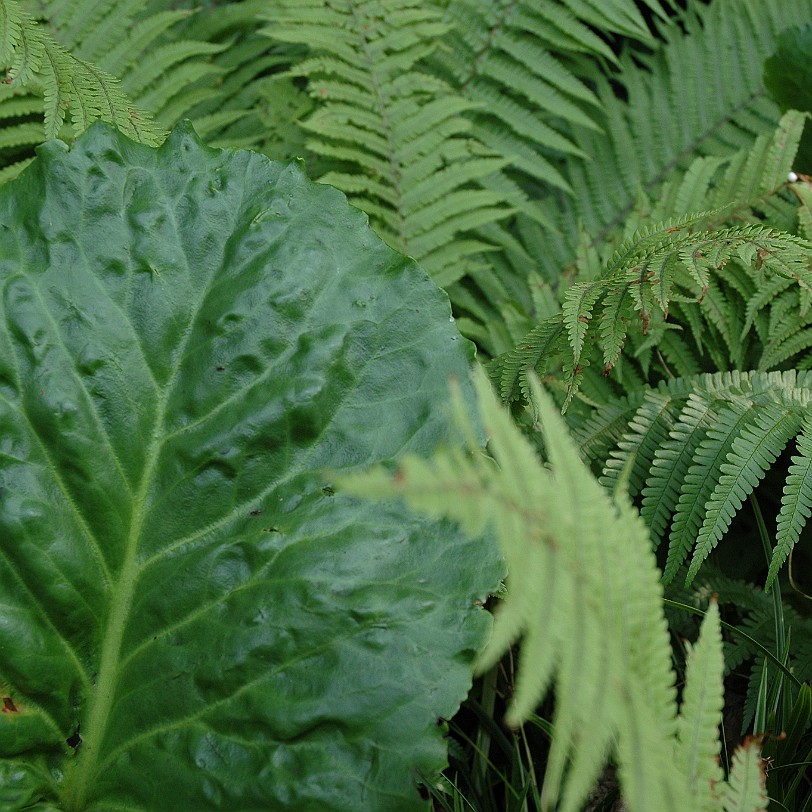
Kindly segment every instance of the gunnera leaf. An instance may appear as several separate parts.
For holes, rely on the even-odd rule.
[[[131,142],[107,125],[96,124],[71,147],[49,141],[22,176],[0,193],[0,808],[107,812],[425,809],[416,782],[442,768],[446,753],[437,719],[453,715],[470,684],[472,660],[490,630],[489,615],[474,604],[497,584],[501,569],[493,543],[465,539],[453,525],[418,519],[396,503],[376,506],[333,489],[320,472],[353,470],[409,450],[427,454],[451,429],[443,404],[450,375],[466,382],[474,351],[454,326],[446,297],[415,264],[385,247],[339,191],[309,182],[298,166],[275,163],[250,152],[203,147],[189,125],[180,126],[158,150]]]

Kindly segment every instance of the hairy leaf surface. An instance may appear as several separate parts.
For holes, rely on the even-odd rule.
[[[445,748],[436,719],[453,715],[470,684],[472,661],[489,628],[489,616],[473,604],[497,583],[500,566],[492,545],[466,540],[451,525],[416,518],[396,504],[372,506],[335,491],[320,473],[387,460],[403,450],[425,453],[448,434],[448,420],[436,405],[452,375],[466,381],[473,352],[452,323],[447,299],[416,265],[385,246],[338,191],[308,182],[297,166],[272,163],[255,153],[206,149],[186,125],[157,150],[132,143],[106,125],[95,125],[71,150],[50,141],[20,178],[0,191],[0,703],[0,808],[105,812],[179,810],[423,810],[415,783],[444,766]]]

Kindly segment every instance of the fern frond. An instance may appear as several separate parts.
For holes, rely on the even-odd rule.
[[[382,470],[342,480],[339,484],[365,494],[402,494],[416,509],[458,520],[469,533],[480,533],[491,526],[502,543],[509,567],[509,596],[497,615],[494,633],[479,665],[483,669],[496,660],[519,634],[525,634],[520,672],[508,720],[515,725],[528,714],[555,676],[557,688],[556,732],[544,785],[544,802],[551,805],[563,794],[563,810],[578,810],[609,751],[613,734],[624,741],[623,755],[643,752],[646,763],[657,768],[632,790],[640,808],[681,809],[668,795],[680,796],[662,743],[673,733],[676,717],[675,692],[669,664],[669,647],[664,623],[642,622],[650,610],[661,613],[656,571],[642,524],[624,507],[621,516],[598,484],[588,475],[551,403],[536,389],[532,395],[542,424],[552,473],[541,466],[528,442],[498,405],[481,373],[476,384],[484,424],[491,437],[489,448],[500,467],[496,468],[478,449],[470,416],[458,392],[453,396],[454,410],[464,435],[475,439],[467,454],[454,450],[438,454],[431,463],[408,457],[403,460],[394,481]]]
[[[812,401],[812,382],[808,373],[770,373],[733,371],[662,382],[657,389],[644,388],[628,397],[611,400],[594,412],[575,434],[587,459],[603,463],[603,484],[612,488],[626,465],[632,464],[628,475],[631,493],[642,492],[642,516],[649,527],[655,545],[664,537],[670,521],[669,548],[663,578],[669,584],[693,549],[693,560],[685,582],[692,582],[705,559],[726,533],[732,518],[792,437],[796,435],[800,457],[795,457],[786,481],[769,584],[795,544],[812,510],[812,496],[804,475],[812,455],[812,444],[801,429],[809,423],[808,410]]]
[[[682,486],[695,453],[701,440],[718,418],[718,414],[709,401],[691,392],[667,440],[655,451],[650,473],[643,491],[642,516],[650,528],[654,541],[659,542],[663,537],[670,518],[676,511]],[[689,538],[683,535],[682,542],[674,542],[674,555],[670,555],[664,571],[664,582],[671,581],[690,550]]]
[[[562,61],[561,55],[569,51],[595,53],[614,61],[614,55],[587,26],[606,31],[616,31],[637,8],[626,0],[618,0],[616,13],[604,16],[594,8],[582,5],[576,13],[556,4],[541,4],[525,1],[483,3],[472,0],[452,0],[446,6],[444,20],[451,26],[444,39],[445,47],[433,55],[430,64],[467,99],[477,105],[468,113],[475,137],[501,155],[515,154],[518,159],[506,172],[522,187],[539,182],[570,192],[571,188],[549,156],[557,152],[587,158],[566,133],[566,124],[599,130],[594,120],[599,103],[594,91]],[[634,28],[633,37],[647,39],[649,34],[644,25]]]
[[[354,0],[328,5],[310,0],[288,0],[272,15],[264,15],[269,25],[262,31],[276,42],[306,46],[309,56],[294,63],[288,75],[307,79],[309,93],[319,107],[301,123],[309,135],[307,149],[332,161],[334,168],[321,178],[347,191],[352,202],[367,212],[383,238],[401,252],[417,257],[440,285],[449,285],[476,266],[478,254],[489,247],[485,241],[465,235],[511,214],[503,192],[476,187],[477,182],[507,165],[507,160],[469,136],[470,122],[462,116],[474,105],[454,92],[448,84],[420,69],[419,63],[435,52],[448,28],[437,11],[416,0],[399,0],[384,4],[377,0]]]
[[[628,220],[640,198],[640,190],[654,199],[664,183],[683,175],[694,158],[709,158],[708,172],[717,158],[726,159],[737,150],[749,151],[758,137],[773,130],[780,114],[765,92],[762,81],[762,63],[774,50],[779,33],[792,24],[802,25],[812,14],[812,2],[805,0],[789,5],[781,0],[766,0],[744,13],[727,3],[692,3],[677,25],[659,25],[661,41],[649,58],[632,51],[620,56],[621,70],[609,84],[599,76],[594,79],[602,110],[596,120],[606,135],[598,135],[585,128],[573,128],[572,137],[579,148],[590,156],[589,162],[563,155],[563,174],[578,195],[549,195],[540,205],[565,238],[551,241],[540,258],[550,275],[572,263],[578,242],[578,228],[581,224],[598,247],[616,241],[621,224]],[[670,207],[656,219],[715,206],[709,200],[700,200],[702,181],[692,197],[688,187],[683,191],[685,207]],[[744,174],[744,163],[740,168],[741,191],[759,174],[755,159]],[[626,91],[619,97],[615,90],[619,83]],[[783,183],[786,177],[776,172],[772,177]],[[781,163],[776,153],[773,165]]]
[[[631,810],[681,811],[688,809],[720,809],[710,804],[714,790],[723,792],[723,782],[711,755],[720,748],[716,731],[721,718],[723,665],[718,610],[709,610],[691,661],[682,709],[678,718],[667,628],[662,610],[662,589],[644,526],[621,489],[613,499],[586,470],[552,401],[532,376],[528,382],[548,465],[541,465],[528,440],[499,405],[481,369],[474,375],[479,408],[474,412],[465,405],[459,385],[452,388],[452,411],[466,446],[438,450],[430,461],[410,456],[400,459],[396,473],[383,467],[338,479],[338,486],[357,495],[376,498],[402,497],[413,509],[430,516],[451,518],[473,535],[491,530],[500,541],[509,569],[507,598],[497,610],[493,635],[477,667],[488,669],[520,635],[522,640],[519,674],[507,721],[520,724],[554,682],[556,706],[550,754],[542,787],[541,808],[577,812],[582,806],[602,764],[613,750],[618,767],[623,795]],[[487,433],[493,460],[482,453],[476,427],[481,421]]]
[[[754,422],[738,432],[727,455],[727,461],[720,466],[721,475],[716,483],[713,493],[706,504],[704,521],[696,538],[694,556],[687,575],[688,584],[694,578],[702,563],[727,530],[734,516],[742,506],[744,500],[755,488],[767,471],[774,463],[786,444],[797,432],[800,426],[800,417],[771,404],[765,404],[755,416]],[[711,430],[709,436],[715,433]]]
[[[622,0],[606,0],[600,3],[589,0],[565,0],[566,5],[581,18],[585,18],[598,29],[616,31],[630,38],[645,42],[651,40],[651,35],[639,8],[635,5]],[[658,0],[644,0],[646,6],[663,20],[669,20]]]
[[[721,366],[744,366],[745,350],[741,337],[746,324],[751,323],[758,304],[751,305],[748,321],[741,323],[738,308],[729,303],[713,275],[732,261],[754,268],[753,273],[768,279],[779,278],[807,289],[812,283],[812,243],[790,234],[776,231],[767,226],[754,224],[709,231],[693,231],[693,226],[707,220],[710,215],[705,213],[683,217],[638,232],[617,249],[605,270],[598,279],[573,285],[565,294],[561,315],[569,336],[572,355],[571,366],[578,366],[594,344],[600,348],[607,373],[611,370],[633,323],[629,315],[635,315],[639,334],[645,336],[651,326],[655,308],[666,319],[672,300],[680,302],[680,314],[685,313],[692,298],[699,305],[707,327],[713,327],[726,348]],[[521,351],[500,361],[500,369],[518,370],[520,377],[525,370],[516,361],[516,355],[539,372],[543,368],[542,350],[531,333],[522,343]],[[597,340],[589,329],[593,311],[601,306],[601,318]],[[502,395],[522,388],[503,373]],[[698,323],[693,330],[698,335],[704,330]],[[571,386],[568,401],[577,388]]]
[[[729,780],[724,786],[721,793],[724,812],[757,812],[767,809],[769,801],[766,790],[766,783],[759,739],[751,737],[734,751],[733,760]]]
[[[147,113],[134,107],[122,90],[119,80],[87,61],[74,57],[52,37],[48,31],[32,19],[15,0],[0,0],[0,63],[7,66],[11,87],[32,86],[41,91],[45,102],[45,138],[57,138],[67,110],[70,110],[74,133],[78,134],[97,118],[109,121],[135,140],[154,145],[160,144],[164,134]]]
[[[626,430],[614,449],[610,453],[605,463],[601,484],[610,489],[614,489],[630,457],[634,457],[634,465],[629,473],[628,490],[630,496],[634,497],[642,488],[644,480],[640,472],[649,468],[653,461],[657,450],[663,446],[674,424],[678,410],[678,404],[670,393],[664,390],[647,390],[642,402],[633,415]]]

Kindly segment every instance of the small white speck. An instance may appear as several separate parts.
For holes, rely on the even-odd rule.
[[[789,183],[794,183],[798,181],[798,176],[794,171],[790,171],[788,174],[787,179]]]

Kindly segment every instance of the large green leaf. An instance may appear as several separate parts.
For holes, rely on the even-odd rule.
[[[494,545],[466,540],[453,526],[417,519],[397,504],[375,506],[335,491],[320,473],[381,462],[405,450],[428,452],[450,431],[442,401],[451,375],[466,381],[473,353],[452,322],[447,299],[415,264],[385,247],[338,191],[310,183],[296,165],[275,164],[254,153],[207,149],[183,126],[158,150],[134,144],[105,125],[96,125],[71,148],[50,141],[26,173],[0,191],[0,751],[0,809],[119,811],[404,810],[425,808],[415,784],[443,766],[446,752],[437,718],[452,716],[470,684],[471,661],[489,631],[489,616],[476,605],[500,576]]]

